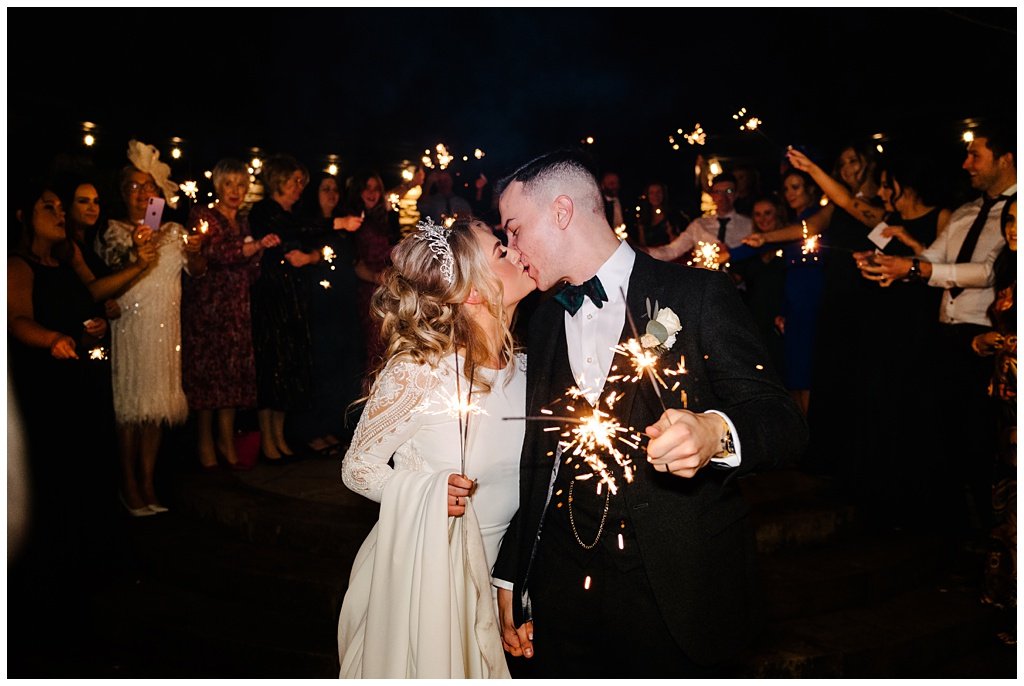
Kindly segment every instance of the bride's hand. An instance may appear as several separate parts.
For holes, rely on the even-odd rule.
[[[463,475],[453,473],[449,475],[448,482],[448,516],[459,517],[465,513],[466,507],[466,499],[471,493],[476,483]]]

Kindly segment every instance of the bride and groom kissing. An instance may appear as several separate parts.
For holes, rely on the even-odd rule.
[[[373,298],[387,352],[342,465],[347,487],[381,504],[380,519],[356,555],[339,621],[340,676],[359,678],[613,677],[707,676],[748,642],[758,627],[753,535],[736,477],[796,459],[808,436],[802,415],[779,382],[740,298],[725,275],[656,260],[620,241],[606,221],[598,183],[585,158],[572,151],[556,151],[522,165],[502,182],[499,205],[505,240],[479,221],[460,219],[447,229],[425,221],[393,250],[393,264]],[[588,390],[587,403],[615,392],[610,418],[645,435],[616,491],[597,489],[553,422],[519,421],[535,415],[573,386]],[[659,393],[651,383],[616,384],[615,346],[635,337],[632,322],[648,311],[650,301],[661,305],[674,332],[654,326],[661,369],[684,368],[681,393]],[[519,302],[534,289],[551,290],[564,281],[570,285],[540,304],[529,320],[526,355],[515,347],[510,328]]]

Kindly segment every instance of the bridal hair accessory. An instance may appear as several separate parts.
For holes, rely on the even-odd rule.
[[[417,233],[413,234],[414,239],[426,241],[434,259],[440,263],[442,274],[450,286],[454,284],[454,258],[452,249],[448,241],[450,230],[434,223],[430,217],[416,223]]]
[[[178,184],[169,179],[171,171],[169,165],[159,160],[159,152],[156,147],[141,142],[133,139],[129,141],[127,155],[129,161],[139,170],[152,176],[157,185],[162,189],[167,203],[174,209],[177,204],[177,194],[179,190]]]

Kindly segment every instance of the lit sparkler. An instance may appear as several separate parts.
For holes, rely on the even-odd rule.
[[[809,235],[808,225],[806,221],[801,221],[802,226],[803,242],[801,249],[805,262],[807,255],[811,255],[814,261],[818,260],[817,254],[820,248],[818,235]]]
[[[106,350],[103,346],[98,346],[89,350],[89,360],[104,360],[108,359],[108,356]]]
[[[424,155],[421,159],[424,167],[431,169],[437,168],[444,171],[456,158],[451,154],[444,143],[439,143],[435,146],[435,150],[425,149]]]
[[[621,241],[624,241],[628,239],[628,233],[626,227],[624,223],[614,228],[616,237]]]
[[[336,256],[336,254],[332,247],[326,244],[321,250],[322,256],[325,262],[331,263]]]
[[[706,134],[699,122],[696,123],[693,131],[682,135],[688,144],[693,145],[698,145],[703,146],[706,141]]]
[[[319,282],[319,285],[325,289],[326,290],[331,288],[331,282],[325,279]]]
[[[718,270],[720,267],[719,262],[720,248],[717,243],[711,242],[698,241],[691,260],[687,262],[687,266],[695,266],[711,270]]]
[[[178,185],[181,190],[192,202],[196,201],[198,190],[198,186],[195,180],[188,180]]]

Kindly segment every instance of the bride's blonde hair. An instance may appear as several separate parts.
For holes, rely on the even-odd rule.
[[[473,231],[474,225],[490,233],[488,225],[474,219],[457,219],[443,237],[451,251],[451,282],[443,272],[444,258],[419,229],[402,240],[391,252],[392,266],[385,270],[381,286],[374,292],[370,305],[371,314],[382,322],[381,336],[386,346],[384,360],[374,374],[374,379],[389,360],[400,356],[409,358],[418,363],[436,366],[442,358],[461,348],[465,349],[464,358],[460,363],[465,378],[474,378],[474,388],[484,392],[490,391],[490,386],[472,373],[475,368],[495,359],[503,366],[513,357],[514,347],[510,321],[505,320],[502,282],[494,273]],[[491,337],[469,316],[464,305],[474,287],[484,305],[496,321],[500,332],[498,349],[492,349]]]

